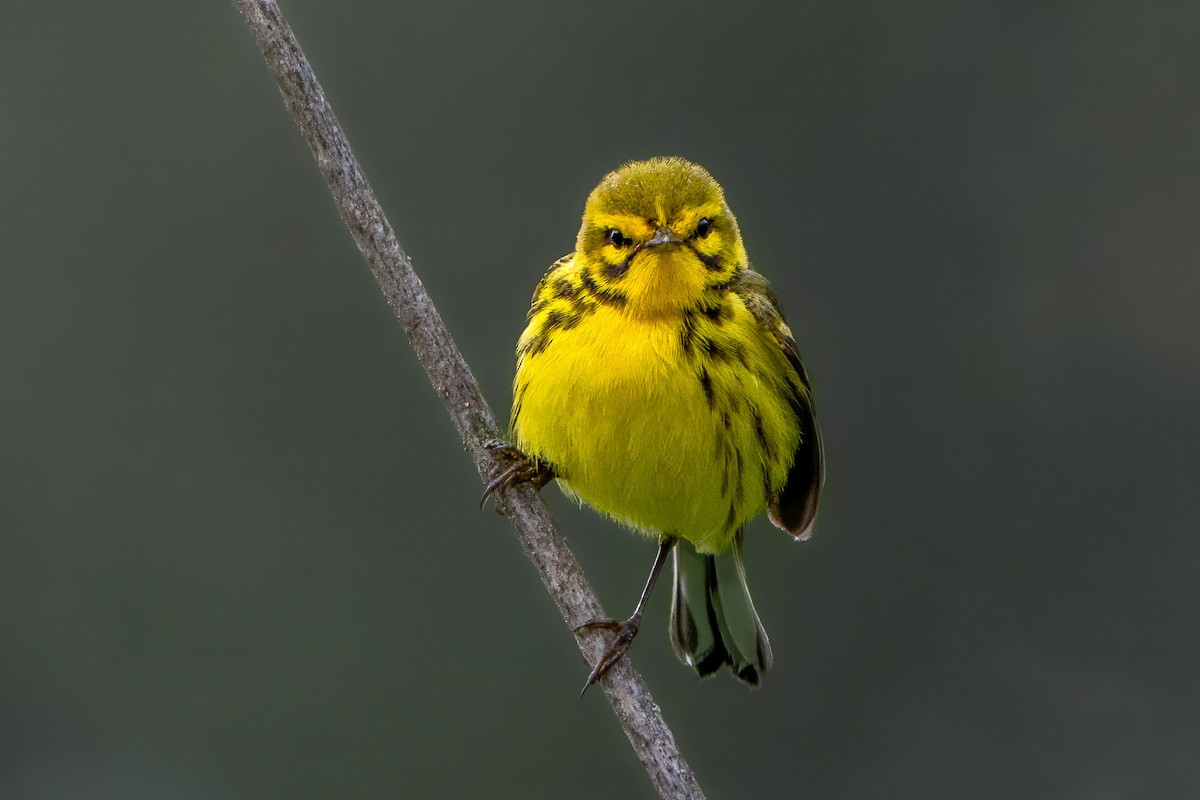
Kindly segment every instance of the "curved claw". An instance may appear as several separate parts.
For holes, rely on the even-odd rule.
[[[498,492],[503,492],[517,483],[532,482],[538,489],[555,476],[551,467],[535,458],[530,457],[514,446],[505,444],[489,444],[487,449],[501,457],[506,457],[513,462],[487,484],[479,501],[480,510],[486,503],[487,499]]]
[[[479,509],[483,508],[488,498],[498,491],[504,491],[518,481],[521,471],[528,466],[526,462],[518,462],[511,465],[502,472],[498,476],[488,483],[479,501]]]
[[[585,623],[574,628],[574,633],[599,628],[609,630],[616,634],[613,641],[591,671],[580,693],[581,698],[591,686],[599,681],[627,652],[639,630],[640,614],[621,622],[613,620],[601,620]]]

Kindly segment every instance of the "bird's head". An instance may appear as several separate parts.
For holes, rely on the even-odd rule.
[[[588,197],[576,246],[577,257],[581,257],[590,276],[602,289],[625,296],[630,314],[647,317],[670,315],[695,304],[708,288],[724,284],[746,265],[746,255],[737,223],[724,198],[720,185],[701,167],[678,157],[663,157],[626,164],[606,176]]]

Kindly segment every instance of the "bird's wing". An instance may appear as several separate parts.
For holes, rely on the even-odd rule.
[[[779,303],[765,277],[747,267],[735,280],[731,288],[742,300],[760,325],[774,337],[795,373],[789,400],[800,426],[801,438],[784,486],[778,495],[770,500],[769,517],[775,525],[801,539],[808,539],[814,530],[819,495],[824,479],[824,463],[820,431],[816,418],[809,379],[792,334],[785,320]]]

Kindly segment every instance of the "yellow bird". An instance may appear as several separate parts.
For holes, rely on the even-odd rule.
[[[540,486],[554,477],[565,492],[615,520],[658,539],[660,548],[633,616],[623,622],[604,620],[582,626],[612,629],[615,638],[584,686],[593,684],[625,653],[639,628],[644,606],[667,556],[674,550],[674,586],[669,633],[678,656],[704,677],[728,664],[739,679],[756,686],[772,660],[771,648],[748,591],[742,557],[744,525],[766,509],[773,524],[804,540],[812,534],[823,477],[823,456],[809,382],[792,335],[766,279],[751,268],[738,226],[719,185],[704,168],[674,156],[628,163],[606,176],[588,197],[574,252],[557,261],[539,282],[519,344],[511,423],[513,463],[490,483],[485,496],[526,479]]]

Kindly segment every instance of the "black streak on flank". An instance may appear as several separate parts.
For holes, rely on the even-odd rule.
[[[736,509],[737,501],[730,505],[730,506],[725,525],[726,530],[734,530],[736,523]],[[739,485],[739,497],[740,495],[740,483]]]
[[[565,312],[555,309],[547,312],[541,333],[547,335],[557,330],[568,330],[576,326],[582,318],[582,313],[580,309],[574,309],[569,312]]]
[[[801,390],[793,383],[789,381],[788,383],[787,400],[791,411],[797,419],[802,419],[810,413],[807,408],[807,404],[801,394]]]
[[[740,449],[735,449],[735,460],[736,466],[734,474],[735,486],[734,505],[740,505],[742,501],[743,489],[743,483],[742,479],[743,473],[743,461],[742,454]]]
[[[523,399],[528,387],[527,382],[518,385],[515,392],[514,401],[510,416],[510,420],[514,422],[520,417],[520,413],[523,405]]]
[[[517,351],[518,357],[523,359],[528,356],[532,356],[544,350],[548,342],[546,337],[540,334],[536,334],[520,346]]]
[[[717,341],[711,338],[706,337],[702,339],[702,348],[707,356],[715,360],[724,361],[728,359],[728,353]]]
[[[731,464],[730,463],[730,446],[726,440],[721,448],[722,476],[722,482],[721,493],[722,497],[728,494],[730,481]]]
[[[727,302],[719,302],[712,305],[702,307],[701,312],[706,318],[718,326],[732,317],[732,310]]]
[[[707,401],[711,410],[715,405],[715,397],[711,377],[705,367],[701,367],[699,375],[699,381]]]
[[[696,313],[694,309],[688,308],[683,312],[683,316],[681,332],[681,347],[684,354],[689,355],[691,354],[696,332]]]
[[[712,338],[704,337],[701,341],[701,346],[705,354],[714,360],[726,362],[736,360],[745,366],[747,362],[745,348],[740,342],[732,341],[727,344],[723,344]]]
[[[578,325],[583,316],[584,312],[583,308],[576,307],[568,313],[557,309],[552,310],[547,313],[540,329],[529,341],[526,347],[522,348],[518,355],[535,355],[545,350],[557,330],[568,330]]]
[[[764,457],[765,461],[774,461],[773,449],[766,434],[762,417],[758,409],[754,409],[753,413],[753,417],[755,432],[760,444]]]

